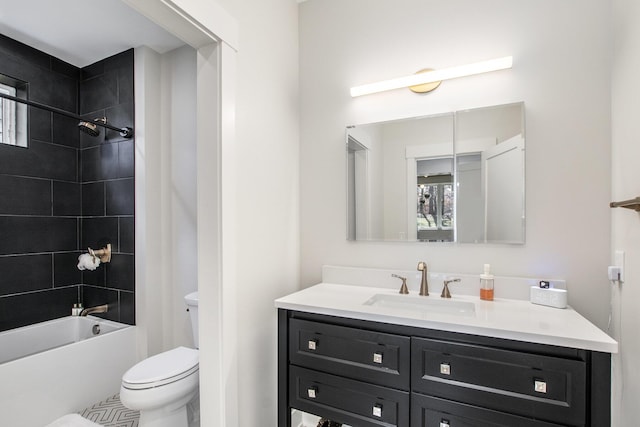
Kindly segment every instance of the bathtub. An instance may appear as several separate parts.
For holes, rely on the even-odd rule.
[[[0,333],[0,425],[16,427],[41,427],[65,414],[79,411],[119,392],[122,374],[137,362],[136,355],[135,327],[90,316],[84,317],[70,316]]]

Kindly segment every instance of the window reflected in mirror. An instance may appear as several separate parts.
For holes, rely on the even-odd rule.
[[[453,176],[451,172],[442,174],[432,174],[419,175],[424,172],[418,172],[417,183],[417,238],[421,241],[453,241],[454,217],[453,218],[454,204]],[[419,171],[424,163],[431,162],[435,160],[421,160],[417,162]],[[451,163],[450,159],[447,163]]]

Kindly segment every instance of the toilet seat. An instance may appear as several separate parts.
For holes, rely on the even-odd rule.
[[[140,362],[128,370],[122,377],[122,386],[127,389],[136,390],[143,390],[163,386],[178,381],[191,375],[199,371],[199,354],[198,350],[184,347],[177,347],[177,348],[155,355]]]

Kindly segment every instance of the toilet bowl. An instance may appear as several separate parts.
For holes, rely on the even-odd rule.
[[[151,425],[155,427],[188,427],[187,403],[197,394],[199,383],[199,367],[198,350],[183,347],[179,347],[151,357],[140,362],[130,369],[123,375],[120,395],[121,402],[128,408],[140,411],[140,427]]]
[[[188,404],[198,397],[199,385],[199,350],[182,347],[178,347],[153,356],[141,361],[128,370],[123,376],[120,392],[120,399],[123,405],[130,409],[140,411],[139,427],[188,427],[195,418],[190,412],[193,406]],[[197,334],[197,311],[198,297],[196,292],[185,297],[191,316],[195,344],[198,345]]]

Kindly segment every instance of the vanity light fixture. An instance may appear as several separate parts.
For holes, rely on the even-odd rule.
[[[415,92],[420,93],[428,92],[438,87],[441,81],[451,79],[511,68],[513,61],[512,55],[500,58],[469,64],[437,70],[426,69],[420,71],[413,75],[352,87],[350,90],[352,97],[360,96],[390,90],[408,87]]]

